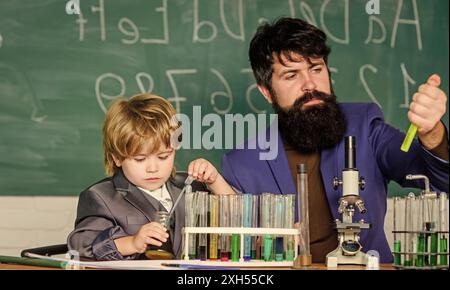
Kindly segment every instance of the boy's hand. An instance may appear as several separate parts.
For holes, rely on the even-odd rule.
[[[195,160],[194,160],[189,164],[188,169],[188,174],[193,177],[197,180],[201,182],[203,182],[207,184],[211,184],[215,182],[216,181],[219,174],[216,168],[208,161],[204,159],[200,158]]]
[[[168,237],[167,230],[164,226],[159,223],[155,222],[144,224],[139,230],[132,238],[132,245],[137,253],[142,253],[146,251],[147,245],[162,246],[162,242],[166,242]]]

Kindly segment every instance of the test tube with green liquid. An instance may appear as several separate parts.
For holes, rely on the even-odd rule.
[[[418,206],[419,210],[418,211],[418,231],[417,252],[416,267],[424,267],[425,265],[425,258],[424,253],[426,249],[425,232],[425,219],[424,215],[425,199],[423,195],[419,196]]]
[[[439,209],[440,223],[439,221],[441,235],[439,245],[440,243],[439,254],[439,266],[448,266],[448,260],[447,253],[448,247],[447,242],[447,234],[449,230],[448,225],[449,225],[448,220],[449,216],[448,207],[448,196],[446,192],[441,192],[439,198]]]
[[[285,196],[284,194],[285,210],[284,228],[288,228],[290,229],[294,228],[294,224],[295,204],[295,194],[286,194]],[[295,245],[293,236],[287,236],[286,239],[286,260],[289,261],[293,261],[294,259],[294,255],[295,251],[294,246]]]
[[[410,192],[406,198],[405,209],[405,251],[406,253],[404,259],[404,266],[413,266],[413,261],[414,257],[412,253],[413,251],[414,236],[412,232],[413,232],[413,224],[412,226],[414,213],[413,205],[415,197],[414,193]]]
[[[266,228],[270,228],[271,224],[272,206],[271,207],[272,199],[272,194],[268,193],[262,193],[260,198],[261,206],[261,213],[260,217],[261,221],[260,220],[261,227]],[[263,247],[263,252],[262,254],[264,261],[271,261],[272,251],[272,239],[271,235],[265,234],[262,239]]]
[[[393,200],[393,226],[394,234],[393,232],[394,240],[394,265],[396,265],[400,266],[401,264],[401,253],[400,255],[401,249],[401,242],[399,238],[398,239],[399,234],[396,232],[399,231],[399,227],[400,209],[400,202],[401,202],[400,198],[396,196]]]
[[[284,204],[285,206],[283,195],[279,194],[273,196],[276,198],[274,200],[274,215],[273,213],[274,221],[274,226],[272,227],[280,229],[284,227],[284,221],[285,211]],[[275,239],[275,261],[283,261],[284,255],[284,241],[282,236],[276,236]]]

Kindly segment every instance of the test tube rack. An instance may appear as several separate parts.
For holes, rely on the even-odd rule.
[[[426,190],[416,197],[414,193],[410,193],[404,198],[394,197],[394,229],[392,232],[394,236],[393,254],[394,258],[393,266],[398,269],[432,270],[449,269],[448,257],[449,253],[447,244],[449,235],[448,224],[448,198],[446,193],[441,192],[439,196],[436,193],[429,190],[428,180],[426,178]],[[424,177],[417,175],[416,179]]]
[[[290,228],[263,228],[241,227],[183,227],[184,245],[184,259],[186,263],[192,262],[197,265],[216,265],[234,267],[292,267],[294,262],[295,261],[268,261],[256,260],[244,261],[244,235],[258,236],[263,235],[290,236],[294,237],[294,260],[298,254],[298,242],[295,236],[299,236],[299,229]],[[238,262],[232,261],[212,261],[190,260],[188,251],[189,247],[189,235],[193,234],[240,234],[240,257]]]
[[[449,269],[448,258],[449,254],[448,250],[445,252],[435,251],[437,252],[431,252],[427,250],[422,251],[418,252],[416,249],[413,251],[396,251],[394,248],[393,255],[400,261],[404,261],[408,259],[408,257],[412,257],[410,266],[403,263],[396,263],[394,262],[393,266],[398,269],[425,270],[440,270]],[[448,235],[450,231],[392,231],[392,233],[397,234],[411,234],[417,236],[422,236],[426,239],[434,235],[438,236],[437,240],[439,244],[441,235]],[[439,258],[445,256],[446,264],[439,264]],[[432,265],[431,260],[437,260],[436,265]]]

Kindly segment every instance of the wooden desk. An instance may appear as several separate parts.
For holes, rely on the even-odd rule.
[[[269,270],[365,270],[365,266],[347,265],[341,265],[334,269],[327,269],[326,264],[313,264],[312,266],[302,269],[294,269],[286,267],[274,268],[246,268],[242,270],[262,270],[260,271]],[[58,268],[44,267],[24,265],[8,264],[0,263],[0,270],[63,270],[65,269]],[[380,270],[395,270],[395,268],[390,264],[380,264]]]
[[[10,264],[9,264],[0,263],[0,270],[64,270],[60,268],[43,267],[37,266],[24,265]]]

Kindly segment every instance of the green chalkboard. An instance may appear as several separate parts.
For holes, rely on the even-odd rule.
[[[66,0],[9,0],[0,3],[0,195],[76,195],[83,189],[104,176],[102,162],[101,129],[105,109],[118,95],[130,96],[139,92],[151,91],[170,100],[180,112],[192,116],[193,106],[201,106],[202,115],[210,113],[251,113],[272,112],[255,87],[248,61],[248,43],[260,22],[284,16],[295,16],[316,24],[327,33],[332,51],[329,61],[336,94],[341,101],[363,102],[374,101],[380,105],[388,122],[403,130],[407,129],[406,107],[414,90],[434,71],[442,76],[444,90],[448,92],[449,31],[448,0],[388,0],[370,1],[379,4],[379,14],[368,14],[365,7],[369,1],[357,0],[152,0],[126,1],[80,0],[80,15],[66,13]],[[221,156],[225,150],[200,148],[193,150],[182,150],[177,153],[176,167],[183,170],[191,159],[201,156],[219,165]],[[390,195],[400,192],[396,187],[391,187]]]

